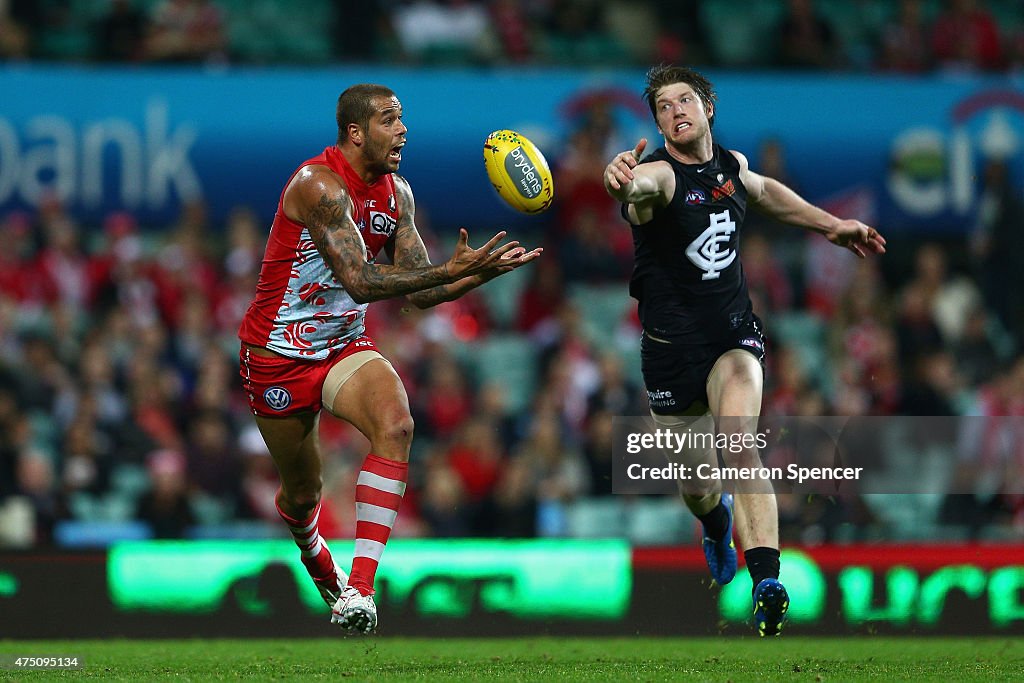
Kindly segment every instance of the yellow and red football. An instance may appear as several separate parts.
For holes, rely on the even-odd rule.
[[[528,139],[515,131],[503,129],[492,132],[486,139],[483,150],[485,165],[490,181],[501,198],[516,210],[529,214],[540,213],[549,207],[553,199],[553,179],[548,163],[537,147]]]

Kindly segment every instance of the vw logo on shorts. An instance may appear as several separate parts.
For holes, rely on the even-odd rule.
[[[263,395],[264,400],[269,407],[274,410],[281,411],[285,409],[290,405],[292,398],[288,390],[279,386],[274,386],[266,389]]]

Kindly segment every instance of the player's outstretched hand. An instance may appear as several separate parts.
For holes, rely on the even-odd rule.
[[[523,247],[519,246],[506,253],[489,269],[480,275],[486,280],[489,280],[500,275],[511,271],[530,262],[540,256],[543,252],[543,248],[538,248],[528,251]]]
[[[460,235],[454,254],[445,264],[447,271],[453,282],[461,278],[482,273],[491,269],[507,254],[519,246],[519,241],[513,241],[497,246],[506,235],[507,231],[501,231],[496,234],[482,246],[475,249],[469,246],[467,229],[460,228]]]
[[[606,167],[604,174],[605,186],[616,191],[629,184],[634,178],[632,170],[638,163],[647,144],[646,138],[641,138],[635,148],[616,155]]]
[[[858,220],[848,219],[839,221],[827,236],[832,243],[850,250],[861,258],[865,258],[868,251],[878,254],[885,254],[886,239],[874,228],[870,227]]]

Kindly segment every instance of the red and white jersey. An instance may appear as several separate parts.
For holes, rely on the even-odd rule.
[[[281,194],[263,259],[256,294],[241,323],[238,337],[245,343],[262,347],[288,357],[318,360],[326,358],[333,349],[341,347],[363,334],[366,304],[357,304],[334,276],[315,246],[306,227],[291,220],[284,214]],[[396,228],[397,207],[393,177],[388,174],[367,185],[353,170],[337,147],[331,145],[320,155],[304,162],[295,173],[309,165],[326,165],[345,180],[352,203],[353,218],[366,244],[366,260],[372,263]]]

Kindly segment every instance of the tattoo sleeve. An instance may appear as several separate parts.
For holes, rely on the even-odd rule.
[[[411,194],[402,182],[396,182],[396,188],[402,188],[399,192],[405,208],[396,228],[391,244],[393,262],[402,269],[410,271],[430,267],[430,263],[427,251],[415,226],[414,211]],[[419,308],[428,308],[445,302],[454,300],[483,283],[483,279],[477,276],[469,276],[448,284],[442,284],[408,294],[408,299]]]
[[[339,192],[333,196],[321,195],[318,204],[307,212],[305,220],[311,238],[327,265],[357,303],[364,303],[412,293],[448,283],[450,279],[444,266],[430,266],[428,260],[411,267],[398,263],[390,265],[368,263],[366,256],[366,246],[350,214],[350,201],[347,192]]]

